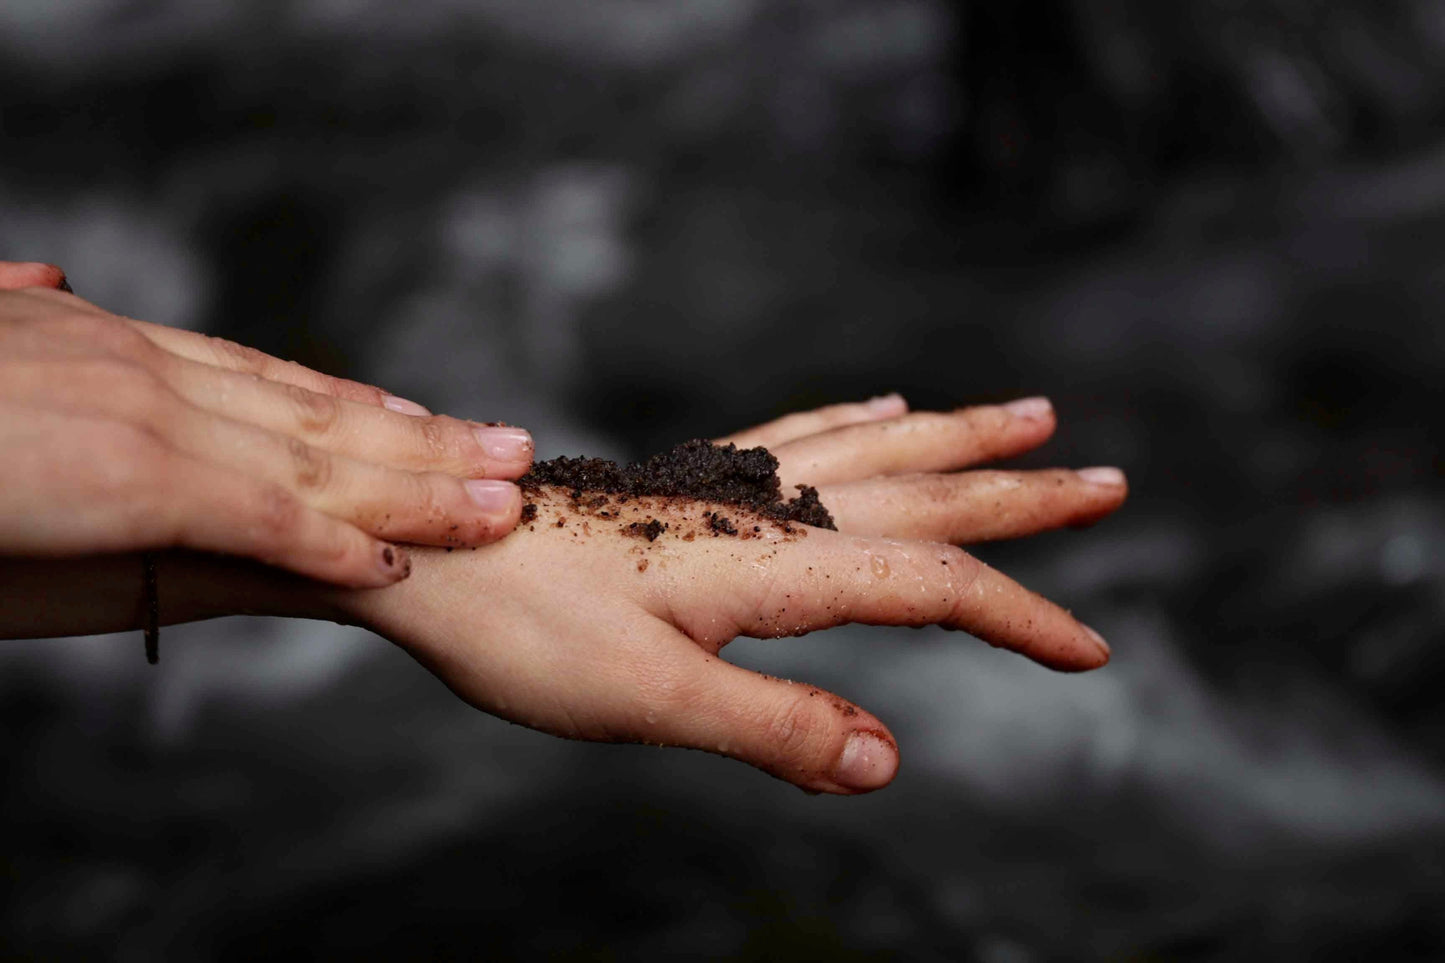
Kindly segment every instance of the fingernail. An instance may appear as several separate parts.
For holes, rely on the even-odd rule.
[[[505,481],[489,479],[473,479],[464,481],[463,485],[474,504],[486,514],[504,514],[510,510],[515,502],[520,499],[520,491],[516,485]]]
[[[380,568],[390,577],[398,581],[404,579],[411,574],[411,561],[408,554],[399,547],[383,543],[378,550],[378,563]]]
[[[388,394],[384,396],[382,401],[383,407],[394,412],[411,416],[428,416],[432,413],[422,405],[409,400]]]
[[[860,790],[878,789],[892,780],[897,768],[896,748],[873,732],[857,731],[850,735],[833,773],[834,780],[844,787]]]
[[[1127,484],[1125,473],[1116,467],[1092,467],[1076,470],[1076,475],[1082,480],[1090,484],[1111,487],[1121,487]]]
[[[526,430],[509,426],[503,427],[480,426],[474,429],[475,436],[485,453],[492,459],[515,462],[530,460],[534,449],[534,444],[531,436]]]
[[[1102,636],[1094,629],[1084,624],[1083,627],[1092,640],[1095,641],[1105,658],[1109,658],[1111,654],[1111,650],[1109,646]]]
[[[898,393],[894,392],[889,394],[872,398],[865,403],[866,407],[873,413],[881,415],[891,415],[902,414],[907,411],[907,404],[904,398]]]
[[[1013,401],[1002,406],[1004,410],[1016,417],[1031,420],[1039,421],[1046,420],[1052,413],[1053,409],[1050,401],[1044,397],[1032,397]]]

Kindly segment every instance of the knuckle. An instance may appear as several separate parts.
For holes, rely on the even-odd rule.
[[[927,503],[945,505],[951,504],[959,498],[961,491],[959,480],[960,476],[944,474],[920,474],[912,477],[911,481],[918,497]]]
[[[380,406],[387,395],[381,389],[358,382],[327,375],[318,375],[328,392],[344,399]],[[300,368],[304,371],[309,371],[309,369]]]
[[[433,476],[406,472],[400,474],[401,483],[396,490],[403,496],[396,504],[405,504],[414,520],[426,529],[433,532],[446,530],[454,514],[445,505],[440,488]]]
[[[334,463],[331,457],[297,438],[288,438],[286,443],[288,456],[291,463],[291,475],[296,489],[302,491],[321,491],[329,487],[332,481],[334,470]]]
[[[447,450],[446,432],[436,418],[424,418],[418,424],[418,433],[423,455],[432,460],[441,457]]]
[[[224,338],[208,336],[207,343],[217,361],[224,367],[250,374],[264,375],[269,367],[270,358],[261,351]]]
[[[947,569],[945,580],[952,603],[952,613],[955,617],[968,603],[968,594],[978,580],[982,569],[982,563],[969,553],[955,546],[940,545],[938,548],[940,560]]]
[[[76,313],[71,321],[76,327],[77,333],[82,333],[89,343],[110,354],[126,359],[141,360],[149,358],[156,349],[148,338],[129,324],[114,316]]]
[[[301,501],[290,492],[278,485],[264,485],[260,491],[256,502],[253,522],[267,542],[273,543],[291,540],[299,530],[305,508]]]
[[[303,433],[314,436],[325,436],[334,431],[339,423],[341,415],[340,402],[333,397],[288,384],[281,387],[292,408],[297,426]]]
[[[790,760],[804,760],[809,759],[823,749],[830,733],[830,727],[822,723],[805,702],[791,698],[774,709],[768,719],[766,737],[771,748]]]
[[[430,416],[411,419],[415,423],[421,456],[429,463],[445,463],[457,460],[460,454],[460,446],[457,442],[465,423],[449,416]]]

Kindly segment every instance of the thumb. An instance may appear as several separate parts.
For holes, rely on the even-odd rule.
[[[898,768],[897,742],[880,720],[841,697],[811,685],[766,676],[699,652],[684,708],[661,720],[653,733],[665,742],[719,753],[750,764],[807,791],[852,794],[874,791],[891,782]]]

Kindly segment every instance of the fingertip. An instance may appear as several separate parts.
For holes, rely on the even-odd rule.
[[[1121,469],[1111,466],[1099,466],[1080,469],[1076,470],[1076,475],[1083,481],[1091,485],[1109,489],[1127,489],[1127,477]]]
[[[498,540],[514,530],[520,519],[522,503],[521,489],[513,482],[497,479],[466,479],[462,484],[467,496],[480,513],[476,542],[482,544]]]
[[[73,293],[63,270],[56,265],[37,262],[0,262],[0,290],[17,290],[27,288],[42,288]]]
[[[411,556],[402,547],[385,542],[378,542],[375,548],[375,556],[376,570],[383,586],[397,583],[409,577],[412,569]]]
[[[896,742],[889,733],[880,728],[854,730],[848,736],[830,776],[847,793],[866,793],[882,788],[894,780],[899,766],[899,756]]]
[[[1074,674],[1092,671],[1106,666],[1111,659],[1111,649],[1099,633],[1090,627],[1081,623],[1075,623],[1079,629],[1076,637],[1065,644],[1061,650],[1046,654],[1042,652],[1026,653],[1032,659],[1049,668],[1062,673]]]
[[[1098,632],[1088,625],[1082,625],[1085,632],[1096,647],[1099,659],[1094,668],[1101,667],[1109,662],[1111,655],[1111,648],[1103,637]]]
[[[1054,421],[1055,416],[1053,407],[1049,398],[1037,396],[1012,401],[1001,406],[1003,410],[1018,419],[1042,423]]]
[[[900,416],[907,413],[909,409],[907,401],[897,391],[888,394],[872,398],[863,403],[870,415],[880,419]]]
[[[383,392],[381,403],[384,408],[397,413],[414,417],[428,417],[433,413],[425,407],[413,401],[389,394]]]
[[[534,456],[535,446],[532,436],[527,430],[513,426],[495,424],[473,424],[472,431],[476,442],[484,456],[487,478],[519,478],[529,470]]]

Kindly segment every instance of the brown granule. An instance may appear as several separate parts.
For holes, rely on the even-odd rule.
[[[669,527],[655,518],[651,518],[646,523],[634,522],[624,527],[623,531],[632,536],[646,538],[649,542],[654,541]]]
[[[720,533],[730,535],[737,535],[737,529],[730,519],[720,513],[714,512],[708,512],[703,515],[708,521],[709,526],[714,533]]]

